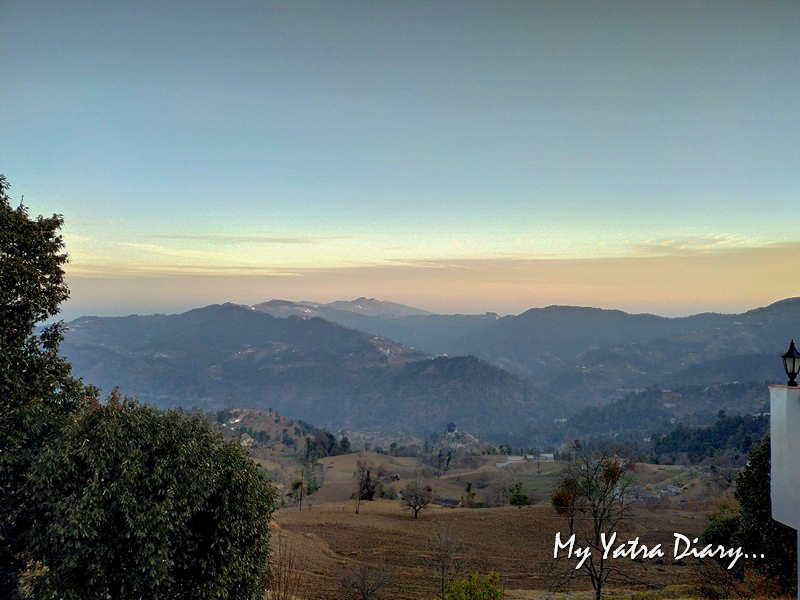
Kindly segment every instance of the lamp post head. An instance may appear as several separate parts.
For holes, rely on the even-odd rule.
[[[796,348],[792,338],[788,351],[781,356],[786,374],[789,378],[787,385],[791,387],[797,387],[798,385],[795,379],[800,371],[800,353]]]

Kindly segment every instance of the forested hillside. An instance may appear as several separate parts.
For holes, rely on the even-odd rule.
[[[215,305],[177,315],[134,316],[118,318],[85,317],[72,322],[61,350],[74,365],[75,373],[106,389],[118,384],[124,392],[161,406],[180,405],[210,411],[232,407],[273,408],[293,417],[336,429],[367,429],[427,433],[441,429],[451,420],[480,435],[502,439],[520,434],[535,421],[544,418],[548,406],[530,384],[506,371],[472,357],[431,357],[390,340],[353,330],[321,319],[278,318],[238,305]]]

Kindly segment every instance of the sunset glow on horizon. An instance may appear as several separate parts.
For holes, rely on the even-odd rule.
[[[274,298],[320,301],[372,296],[440,312],[517,312],[551,304],[595,306],[674,316],[706,311],[737,312],[800,294],[794,281],[800,212],[800,82],[795,65],[800,49],[800,7],[797,3],[529,2],[241,2],[233,9],[212,2],[174,3],[10,2],[0,4],[0,52],[3,57],[0,164],[17,202],[23,197],[32,214],[64,214],[71,296],[63,315],[171,312],[226,301],[250,304]]]

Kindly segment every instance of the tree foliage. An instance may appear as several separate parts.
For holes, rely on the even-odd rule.
[[[726,452],[734,456],[746,456],[754,444],[761,440],[769,428],[769,417],[760,415],[728,416],[721,410],[716,422],[709,427],[687,427],[681,424],[665,436],[653,435],[653,452],[656,457],[667,454],[685,453],[693,464],[713,456]]]
[[[570,536],[574,533],[574,521],[580,499],[580,489],[578,483],[568,476],[563,478],[551,500],[552,505],[558,515],[566,517],[568,522]]]
[[[373,476],[372,472],[374,467],[370,461],[365,459],[359,459],[357,462],[357,468],[353,475],[356,479],[356,492],[354,493],[356,500],[356,514],[358,514],[361,500],[366,500],[370,501],[374,500],[376,490],[383,476],[385,475],[382,467],[378,467]]]
[[[188,417],[175,411],[162,412],[113,395],[105,406],[97,402],[97,389],[72,378],[70,364],[58,355],[64,325],[59,322],[36,329],[38,324],[55,316],[68,294],[63,268],[67,258],[59,231],[64,221],[61,216],[30,218],[24,206],[12,209],[5,177],[0,176],[0,598],[18,598],[21,590],[35,598],[200,598],[243,599],[263,597],[268,549],[268,521],[273,505],[273,490],[238,444],[226,443],[199,414]]]
[[[70,375],[70,365],[58,355],[63,326],[60,322],[36,330],[37,324],[56,315],[60,304],[68,297],[63,268],[67,258],[59,231],[63,222],[62,216],[30,218],[25,207],[12,208],[6,178],[0,174],[0,465],[0,597],[13,598],[16,594],[18,575],[24,564],[22,535],[29,523],[27,512],[30,503],[23,494],[22,487],[32,461],[42,443],[64,427],[65,423],[78,408],[87,390]]]
[[[772,519],[771,512],[771,460],[770,439],[768,435],[751,451],[747,465],[737,476],[734,495],[740,506],[738,514],[729,505],[723,505],[709,517],[704,535],[706,543],[721,544],[725,546],[739,546],[749,554],[763,554],[765,558],[752,562],[753,568],[773,581],[785,592],[791,591],[795,581],[796,557],[796,534],[795,530]]]
[[[46,445],[34,463],[26,492],[37,500],[35,519],[28,538],[30,557],[46,568],[32,580],[36,598],[207,598],[262,599],[267,578],[269,519],[274,503],[273,489],[238,443],[224,441],[199,414],[188,416],[178,411],[161,411],[127,398],[121,401],[115,391],[105,406],[95,402],[60,436]]]

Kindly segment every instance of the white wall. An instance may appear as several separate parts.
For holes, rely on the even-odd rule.
[[[771,405],[770,415],[771,421],[771,481],[772,517],[776,520],[796,529],[800,529],[800,388],[777,385],[770,385]]]

